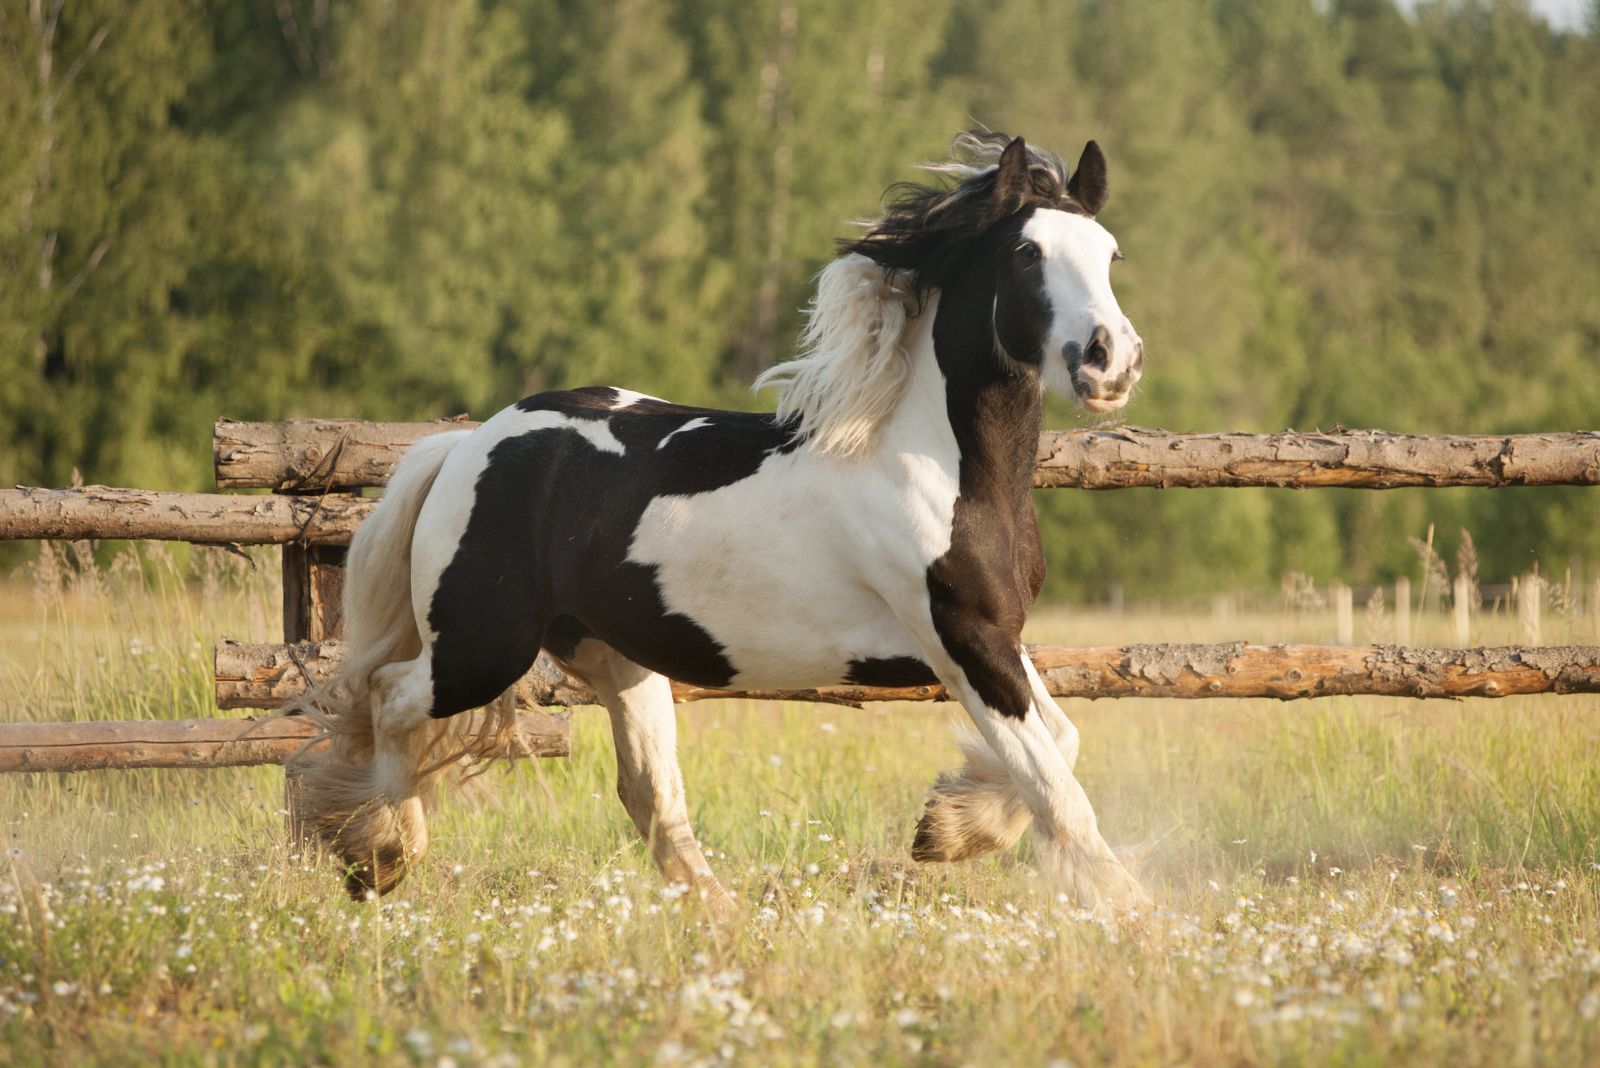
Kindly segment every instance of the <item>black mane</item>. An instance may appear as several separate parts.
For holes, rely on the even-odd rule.
[[[1058,155],[1029,145],[1027,149],[1027,180],[1020,188],[996,197],[997,160],[1013,138],[1000,132],[968,131],[958,135],[952,148],[954,163],[927,167],[938,174],[962,176],[958,181],[936,185],[902,182],[889,187],[887,210],[863,238],[840,241],[840,255],[855,253],[868,257],[886,269],[891,276],[907,276],[921,304],[930,290],[939,289],[954,267],[967,257],[974,243],[1002,221],[1028,209],[1047,207],[1084,215],[1090,214],[1070,191],[1068,168]]]

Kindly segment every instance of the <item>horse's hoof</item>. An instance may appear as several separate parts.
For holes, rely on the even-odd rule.
[[[399,849],[381,852],[363,859],[345,858],[346,864],[345,888],[352,899],[359,902],[386,895],[392,891],[403,881],[408,869],[404,851]]]

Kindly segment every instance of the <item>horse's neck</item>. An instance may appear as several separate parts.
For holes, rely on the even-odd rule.
[[[925,312],[908,322],[905,342],[910,358],[909,380],[881,439],[882,446],[895,453],[913,453],[929,456],[949,466],[952,478],[959,462],[959,450],[948,416],[947,384],[934,352],[933,327],[937,309],[938,294],[929,297]]]
[[[987,308],[957,305],[933,296],[923,314],[912,325],[912,379],[894,423],[916,425],[927,440],[942,440],[958,465],[961,496],[975,504],[983,504],[1011,516],[1031,507],[1031,488],[1042,416],[1042,390],[1036,374],[1012,374],[997,360]]]

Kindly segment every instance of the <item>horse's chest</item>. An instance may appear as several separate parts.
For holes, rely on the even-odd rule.
[[[934,600],[964,606],[984,615],[1020,625],[1020,619],[1034,599],[1043,576],[1038,559],[1036,535],[1019,524],[1016,517],[985,509],[962,509],[958,503],[949,550],[928,567],[929,590]]]

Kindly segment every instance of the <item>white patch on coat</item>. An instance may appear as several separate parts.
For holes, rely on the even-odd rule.
[[[689,420],[664,436],[658,444],[657,451],[664,449],[669,441],[676,435],[712,425],[711,420],[705,417],[697,417]]]
[[[430,643],[436,636],[426,621],[440,578],[454,556],[464,536],[476,496],[476,485],[495,447],[507,439],[543,430],[571,430],[598,450],[623,456],[625,449],[605,420],[572,417],[560,412],[546,410],[526,412],[514,407],[502,410],[454,447],[445,461],[419,513],[412,548],[412,590],[418,630]]]
[[[959,450],[948,421],[944,382],[932,350],[935,298],[906,342],[913,362],[901,402],[878,432],[877,447],[853,461],[809,449],[772,454],[751,477],[703,494],[658,497],[648,505],[635,531],[628,560],[654,566],[666,609],[690,617],[719,643],[735,671],[732,685],[746,688],[800,687],[843,678],[852,660],[924,655],[920,644],[901,622],[896,610],[927,612],[927,568],[949,549],[959,481]]]
[[[642,401],[651,401],[659,403],[666,403],[656,397],[620,387],[611,387],[616,396],[611,405],[613,411],[624,409]]]

